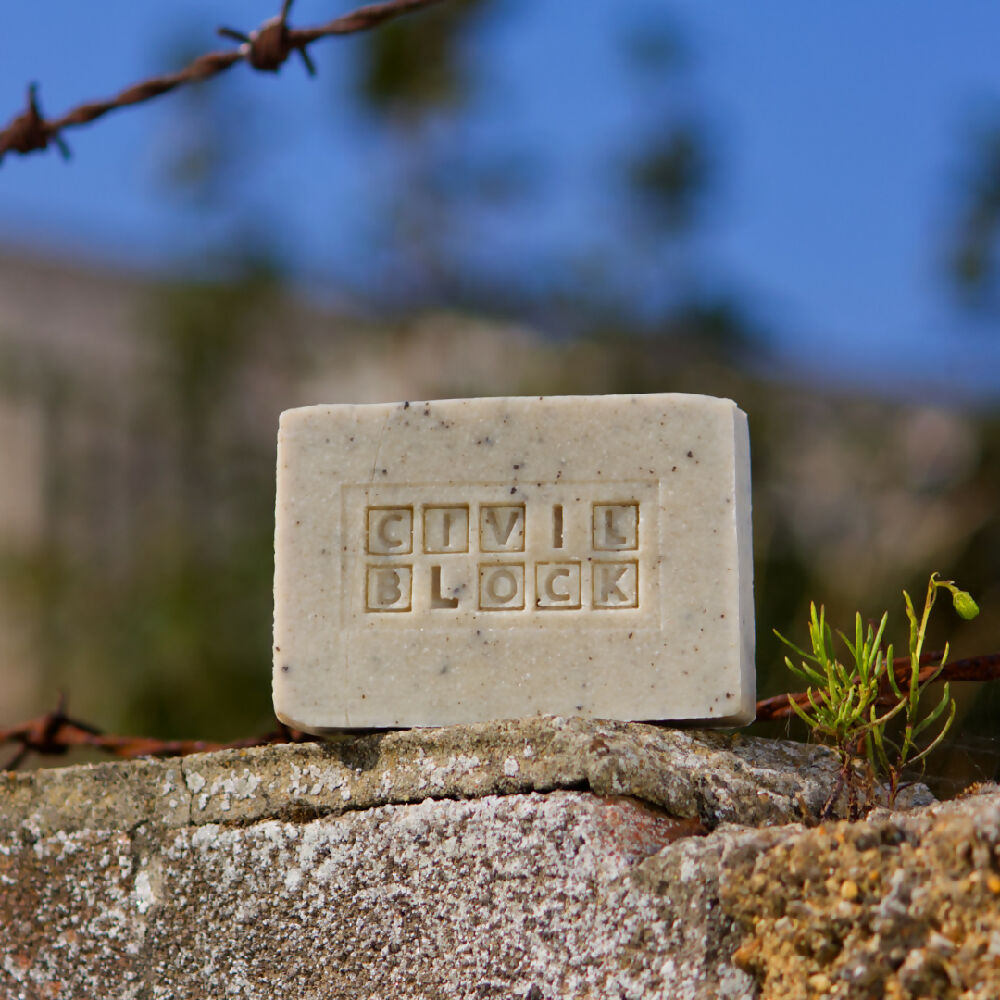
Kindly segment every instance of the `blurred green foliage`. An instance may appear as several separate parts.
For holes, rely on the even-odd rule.
[[[459,0],[432,7],[416,16],[393,21],[367,36],[357,80],[357,95],[361,102],[377,113],[390,115],[402,119],[412,119],[453,110],[468,98],[470,85],[466,54],[461,44],[475,18],[489,6],[492,0]]]
[[[999,113],[977,129],[968,145],[957,223],[955,227],[950,263],[955,285],[967,304],[977,306],[991,304],[996,308],[1000,269],[998,258],[998,243],[1000,239],[1000,119]]]
[[[642,150],[630,164],[629,182],[644,214],[662,228],[670,230],[685,228],[695,222],[695,200],[702,191],[708,169],[703,147],[694,128],[683,124],[675,126]]]
[[[123,429],[101,402],[63,389],[58,407],[50,412],[45,530],[39,545],[5,561],[5,578],[21,612],[33,624],[45,689],[66,689],[83,712],[135,732],[220,732],[234,735],[269,722],[265,684],[247,684],[247,677],[259,678],[269,644],[271,605],[269,592],[273,515],[273,433],[261,435],[261,423],[240,398],[247,365],[260,363],[258,318],[276,303],[274,275],[254,265],[233,282],[167,284],[149,302],[150,363]],[[125,429],[129,438],[123,453],[93,461],[101,445],[73,446],[81,426],[112,439]],[[124,494],[130,510],[119,519],[105,509]]]

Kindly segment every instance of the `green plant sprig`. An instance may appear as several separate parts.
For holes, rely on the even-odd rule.
[[[932,672],[921,681],[919,676],[928,620],[941,589],[949,591],[956,611],[963,619],[970,620],[978,615],[980,609],[970,594],[959,589],[953,581],[941,580],[937,573],[931,573],[922,614],[918,617],[909,594],[904,589],[903,594],[909,626],[909,681],[905,689],[899,684],[893,670],[888,670],[888,680],[897,704],[897,714],[901,708],[906,716],[901,742],[897,745],[888,740],[883,727],[873,727],[872,740],[878,764],[888,780],[890,805],[895,801],[902,772],[906,766],[924,765],[926,758],[942,743],[954,720],[957,705],[951,695],[949,682],[944,683],[941,697],[933,709],[921,718],[920,699],[924,688],[939,677],[949,656],[949,644],[945,645],[940,661]],[[919,749],[918,738],[941,718],[946,710],[949,714],[931,742]]]
[[[956,611],[965,619],[975,618],[979,609],[971,595],[932,573],[922,614],[918,617],[908,592],[903,593],[909,625],[909,678],[904,685],[897,680],[894,667],[894,647],[881,648],[889,613],[883,613],[877,629],[863,626],[860,611],[855,616],[854,642],[841,632],[837,633],[851,656],[846,665],[835,654],[833,632],[825,619],[825,609],[811,602],[808,629],[811,652],[804,651],[776,630],[775,635],[801,658],[798,665],[786,654],[785,665],[807,683],[807,707],[790,700],[791,708],[809,727],[813,737],[835,749],[841,761],[840,780],[824,810],[827,814],[842,787],[847,786],[849,811],[853,817],[862,811],[861,800],[870,805],[874,793],[875,775],[880,772],[887,778],[887,801],[894,806],[904,768],[922,762],[942,742],[954,719],[956,706],[946,682],[939,703],[928,713],[922,716],[920,701],[925,688],[939,677],[948,656],[947,646],[936,669],[921,681],[920,669],[927,624],[940,589],[950,591]],[[904,721],[901,743],[895,743],[886,736],[887,725],[902,714]],[[934,739],[922,747],[919,738],[948,711],[948,715]],[[863,748],[867,763],[867,781],[861,779],[854,760]],[[894,699],[885,711],[879,711],[888,690]]]

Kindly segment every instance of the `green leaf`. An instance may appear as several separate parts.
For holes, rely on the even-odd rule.
[[[790,700],[789,703],[795,713],[812,729],[816,726],[816,720],[811,716],[801,707],[794,700]]]
[[[824,676],[810,666],[804,661],[799,665],[795,665],[791,659],[786,656],[785,659],[786,666],[796,675],[806,680],[807,684],[813,684],[824,685],[826,680]]]
[[[937,748],[945,737],[951,726],[954,720],[957,708],[955,701],[951,700],[951,709],[948,717],[937,737],[925,748],[910,760],[911,765],[924,760],[933,750]]]
[[[914,739],[923,731],[937,720],[947,706],[951,703],[950,690],[948,683],[944,685],[942,696],[938,704],[926,717],[915,724],[913,730]]]
[[[912,601],[908,592],[904,590],[903,594],[906,612],[910,627],[909,650],[911,654],[915,651],[917,643],[919,624]]]
[[[815,659],[811,655],[807,653],[790,640],[788,639],[776,629],[772,629],[773,633],[783,643],[790,648],[800,656],[806,659]]]
[[[891,689],[898,699],[902,699],[903,695],[901,689],[897,680],[894,661],[894,648],[891,644],[886,652],[884,661],[885,665],[885,669]]]

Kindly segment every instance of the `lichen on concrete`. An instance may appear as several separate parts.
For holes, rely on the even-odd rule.
[[[328,997],[333,998],[526,996],[669,996],[679,973],[689,977],[698,956],[674,949],[675,927],[687,918],[687,897],[665,898],[628,880],[635,867],[672,840],[676,822],[632,799],[608,799],[587,793],[558,791],[385,806],[306,821],[265,820],[241,825],[204,824],[163,831],[154,846],[136,835],[101,833],[50,834],[6,850],[0,857],[17,883],[4,905],[10,948],[0,975],[0,990],[5,997]],[[679,968],[664,960],[676,953]],[[700,979],[715,975],[702,967]]]
[[[278,746],[168,760],[111,764],[0,776],[0,996],[28,1000],[94,996],[150,1000],[187,997],[300,998],[644,998],[719,1000],[894,997],[978,1000],[1000,996],[1000,792],[904,813],[878,812],[862,823],[816,823],[836,780],[837,761],[823,748],[625,723],[540,718],[370,736],[327,745]]]
[[[984,794],[905,813],[878,812],[862,822],[828,824],[812,830],[791,830],[776,843],[730,868],[720,883],[720,899],[727,914],[736,918],[748,935],[736,952],[736,962],[761,982],[764,996],[778,1000],[812,1000],[816,998],[890,998],[894,1000],[996,1000],[1000,995],[1000,793],[994,788]]]

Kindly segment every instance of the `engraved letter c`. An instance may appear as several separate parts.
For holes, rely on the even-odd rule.
[[[557,591],[554,586],[555,580],[560,577],[569,578],[571,574],[569,569],[563,568],[552,570],[545,579],[544,588],[546,597],[551,601],[556,602],[564,602],[570,600],[571,596],[569,590],[561,590]]]
[[[396,548],[405,545],[405,538],[393,537],[388,533],[387,528],[390,522],[401,522],[404,520],[402,512],[392,512],[386,514],[380,518],[377,533],[379,539],[387,549]]]

